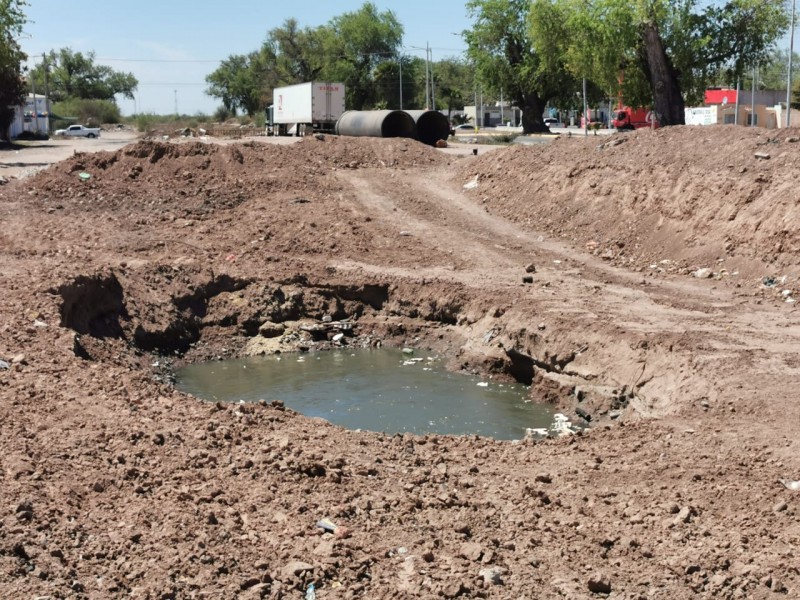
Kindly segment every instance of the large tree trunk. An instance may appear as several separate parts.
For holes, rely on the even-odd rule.
[[[544,103],[537,93],[530,93],[528,94],[522,94],[518,102],[522,112],[521,120],[524,134],[533,133],[549,133],[549,129],[544,123],[543,119]]]
[[[684,103],[678,79],[678,75],[665,51],[656,23],[650,22],[643,25],[643,30],[642,34],[644,45],[642,50],[654,98],[654,107],[661,125],[685,125]]]

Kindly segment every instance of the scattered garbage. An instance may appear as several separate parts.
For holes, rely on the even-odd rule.
[[[762,284],[767,287],[775,287],[778,283],[776,278],[771,276],[765,276],[762,280]]]
[[[316,523],[316,527],[322,529],[327,532],[334,533],[338,526],[327,518],[323,518]]]
[[[463,188],[467,190],[476,189],[478,186],[478,182],[479,176],[477,175],[471,180],[462,186],[464,187]]]
[[[315,586],[312,582],[306,589],[305,600],[316,600]]]
[[[487,387],[489,386],[488,382],[478,382],[477,385],[479,387]]]
[[[91,178],[91,174],[87,172],[80,172],[78,176],[81,181],[87,181]]]
[[[414,354],[414,350],[413,349],[408,347],[404,347],[402,350],[402,353],[406,355],[410,355]]]
[[[0,360],[0,370],[6,370],[10,368],[10,364],[7,362],[3,360]]]
[[[793,491],[800,491],[800,481],[785,479],[780,479],[779,482],[786,488]]]

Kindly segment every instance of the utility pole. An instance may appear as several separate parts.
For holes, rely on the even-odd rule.
[[[175,106],[174,110],[175,112],[175,116],[178,117],[178,104],[177,89],[175,89],[174,92],[174,98],[175,98],[174,102]]]
[[[399,109],[402,110],[403,108],[403,91],[402,68],[402,53],[399,57]]]
[[[426,78],[425,87],[426,85],[425,95],[426,109],[430,109],[431,104],[430,101],[430,91],[429,84],[430,86],[429,63],[429,47],[426,41],[426,68],[425,72]]]
[[[740,81],[737,76],[736,85],[736,95],[735,108],[734,121],[734,125],[738,125],[739,103],[739,95]]]
[[[432,50],[431,48],[428,48],[430,67],[430,75],[431,97],[431,108],[436,111],[435,94],[435,87],[433,71]]]
[[[793,0],[792,5],[790,35],[790,44],[788,65],[787,84],[786,115],[786,126],[787,128],[791,126],[791,102],[792,80],[793,58],[793,45],[794,39],[795,17],[796,0]]]

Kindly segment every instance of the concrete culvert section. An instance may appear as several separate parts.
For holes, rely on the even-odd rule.
[[[417,133],[414,120],[407,112],[392,110],[384,110],[380,111],[346,111],[337,122],[335,130],[336,135],[349,136],[359,136],[391,138],[396,137],[415,138]]]
[[[435,146],[436,142],[440,140],[447,140],[449,136],[450,128],[448,120],[444,115],[437,111],[429,110],[411,110],[406,112],[411,116],[416,124],[417,132],[417,139],[426,145]]]

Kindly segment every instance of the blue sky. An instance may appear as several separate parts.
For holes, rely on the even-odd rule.
[[[178,111],[183,114],[212,113],[220,105],[220,101],[205,95],[205,77],[218,66],[218,62],[233,54],[244,54],[259,48],[270,29],[282,25],[287,18],[295,17],[302,26],[315,26],[327,23],[332,17],[356,10],[363,4],[363,0],[299,0],[292,2],[241,0],[233,2],[213,2],[206,0],[105,0],[29,0],[25,10],[28,20],[22,42],[23,49],[29,56],[29,63],[38,64],[43,52],[64,47],[83,52],[95,51],[97,62],[135,75],[140,83],[135,100],[121,99],[119,103],[123,113],[144,112],[167,114],[174,112],[177,98]],[[392,10],[404,28],[404,46],[407,53],[424,57],[426,42],[432,46],[434,60],[460,55],[466,45],[457,34],[470,26],[463,0],[411,0],[384,2],[375,0],[379,10]]]

